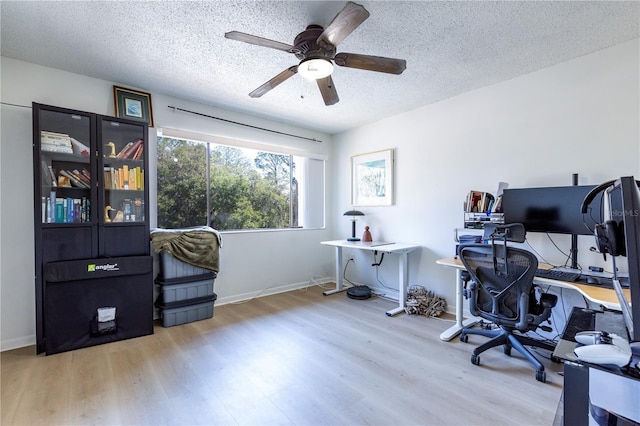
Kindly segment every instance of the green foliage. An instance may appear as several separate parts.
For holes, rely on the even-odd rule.
[[[256,168],[262,171],[266,179],[271,181],[279,188],[288,190],[290,177],[291,157],[286,155],[262,152],[259,152],[254,161]]]
[[[158,226],[165,228],[177,228],[208,224],[217,230],[271,228],[282,228],[290,226],[289,209],[288,168],[289,157],[275,154],[259,153],[255,160],[256,168],[260,162],[265,173],[259,174],[249,158],[238,148],[211,145],[209,222],[207,219],[207,201],[206,197],[207,179],[207,144],[166,138],[161,138],[158,142]],[[286,163],[274,164],[271,169],[266,159],[274,160],[271,155],[286,159]],[[286,185],[281,184],[281,176],[287,176]]]
[[[165,228],[178,228],[206,224],[206,145],[164,138],[159,141],[158,149],[158,225]]]

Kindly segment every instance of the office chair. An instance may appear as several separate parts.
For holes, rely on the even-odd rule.
[[[501,345],[505,354],[510,355],[513,347],[536,367],[536,380],[546,382],[544,367],[525,346],[534,346],[553,351],[554,345],[530,338],[522,333],[536,329],[550,317],[551,311],[557,301],[557,296],[543,293],[537,301],[533,280],[538,264],[537,258],[531,252],[514,247],[507,247],[507,241],[524,242],[525,231],[522,223],[509,225],[488,225],[485,229],[485,240],[491,240],[491,244],[474,244],[461,247],[460,258],[471,281],[465,291],[465,296],[470,300],[470,313],[497,325],[498,329],[478,329],[466,328],[462,330],[460,340],[467,343],[469,334],[483,335],[492,339],[474,349],[470,362],[476,365],[480,364],[480,354],[490,348]]]

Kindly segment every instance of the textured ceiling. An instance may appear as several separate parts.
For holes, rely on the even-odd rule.
[[[337,51],[407,59],[407,70],[399,76],[336,66],[333,77],[340,99],[336,105],[325,107],[316,85],[296,75],[260,98],[249,98],[248,93],[282,71],[298,62],[293,54],[226,39],[224,33],[235,30],[290,44],[296,35],[312,23],[326,26],[346,3],[341,1],[108,1],[1,1],[1,52],[4,56],[115,82],[121,85],[165,94],[331,133],[335,133],[537,70],[639,37],[640,6],[638,2],[525,1],[521,2],[361,1],[371,16],[338,46]]]

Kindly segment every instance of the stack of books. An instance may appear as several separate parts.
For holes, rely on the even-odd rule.
[[[73,154],[73,150],[70,136],[66,134],[52,132],[46,131],[41,131],[41,150],[43,151],[69,154]]]

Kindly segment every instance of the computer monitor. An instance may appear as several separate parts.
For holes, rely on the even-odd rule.
[[[594,235],[595,225],[603,221],[602,209],[592,208],[588,213],[583,215],[581,211],[582,202],[586,195],[596,186],[560,186],[556,187],[524,188],[520,189],[505,189],[502,198],[502,203],[505,223],[522,223],[527,232],[540,232],[579,235]],[[591,206],[601,206],[601,193],[592,203]]]
[[[623,241],[615,241],[621,255],[614,257],[614,266],[625,257],[629,276],[629,288],[632,300],[627,300],[617,279],[614,279],[614,285],[631,340],[635,342],[640,342],[640,190],[637,183],[632,176],[619,178],[606,192],[610,201],[609,218],[615,222],[619,232],[615,232],[616,238],[623,237]]]

